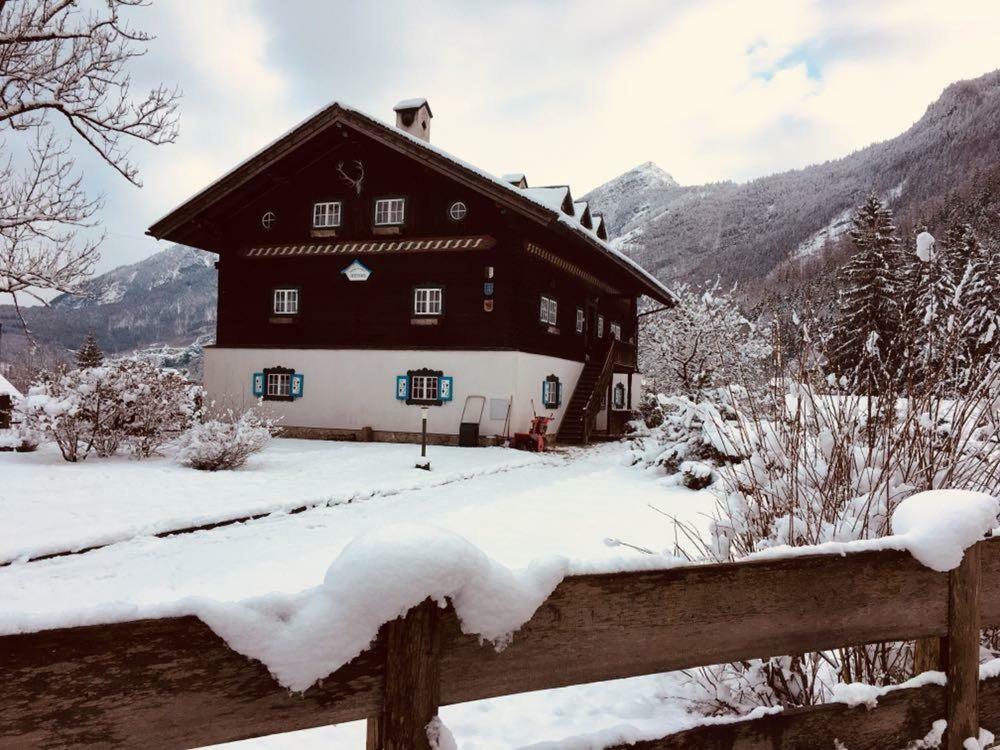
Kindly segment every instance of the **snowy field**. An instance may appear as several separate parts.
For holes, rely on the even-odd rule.
[[[402,522],[429,524],[456,532],[498,562],[516,571],[537,559],[565,556],[574,572],[636,564],[640,554],[623,547],[609,547],[604,540],[613,537],[656,550],[671,549],[675,538],[670,520],[648,506],[691,522],[704,531],[714,504],[712,495],[666,484],[660,475],[624,465],[622,444],[541,456],[500,449],[430,448],[434,472],[414,470],[415,446],[278,440],[243,471],[208,474],[178,467],[166,458],[140,463],[125,458],[65,465],[51,450],[32,454],[0,454],[3,548],[9,558],[112,541],[109,546],[87,553],[33,562],[18,562],[0,569],[0,633],[122,619],[170,611],[190,596],[229,602],[276,592],[296,593],[319,584],[330,564],[357,535]],[[694,723],[677,702],[661,700],[673,677],[658,676],[521,695],[445,708],[441,714],[463,749],[498,750],[585,734],[590,738],[559,746],[589,748],[623,735],[614,728],[624,725],[658,734]],[[240,748],[362,748],[363,727],[354,724],[241,743]],[[258,520],[159,539],[150,533],[266,511],[279,511]],[[296,515],[280,511],[301,505],[317,506]]]

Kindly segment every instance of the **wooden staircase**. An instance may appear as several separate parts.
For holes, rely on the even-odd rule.
[[[601,395],[607,388],[611,380],[615,359],[616,340],[612,339],[607,351],[591,358],[585,365],[578,380],[561,422],[556,441],[563,444],[584,444],[589,443],[596,416],[600,410]]]

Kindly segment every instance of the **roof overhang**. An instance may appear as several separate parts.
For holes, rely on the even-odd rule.
[[[578,232],[560,219],[562,214],[520,193],[520,189],[467,164],[440,149],[405,132],[336,101],[316,113],[230,171],[150,226],[146,233],[156,238],[183,242],[177,233],[184,226],[198,221],[198,217],[228,195],[264,173],[272,166],[310,140],[340,123],[399,153],[409,156],[463,185],[544,226],[555,229],[576,243],[582,241],[599,251],[623,270],[637,283],[642,293],[666,305],[673,305],[677,302],[663,284],[633,262],[611,248],[581,225]]]

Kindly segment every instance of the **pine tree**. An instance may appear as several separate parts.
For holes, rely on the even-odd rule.
[[[855,390],[872,392],[890,376],[894,376],[897,363],[902,302],[905,292],[904,268],[906,260],[900,248],[891,212],[873,192],[857,212],[849,235],[855,247],[855,253],[841,271],[840,284],[839,311],[832,338],[831,363],[836,371]]]
[[[77,364],[80,369],[86,369],[100,366],[104,360],[104,355],[93,334],[88,334],[85,339],[81,347],[76,353],[76,360]]]
[[[937,244],[927,259],[918,261],[919,266],[914,294],[914,304],[904,320],[907,331],[906,339],[912,340],[910,373],[916,381],[926,385],[932,383],[939,387],[949,387],[951,383],[951,372],[947,364],[954,355],[955,327],[958,319],[957,284],[944,250],[939,250]]]
[[[1000,253],[996,247],[988,247],[982,244],[971,230],[966,234],[966,254],[968,264],[962,287],[961,298],[963,308],[962,325],[962,335],[965,354],[970,363],[981,362],[990,357],[995,357],[1000,349]]]

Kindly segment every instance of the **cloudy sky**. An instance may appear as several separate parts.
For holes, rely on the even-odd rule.
[[[148,224],[324,104],[339,99],[388,120],[397,99],[426,95],[434,110],[432,138],[437,145],[494,173],[524,171],[533,184],[570,183],[578,195],[639,163],[652,159],[685,185],[725,179],[743,180],[836,157],[906,130],[948,83],[1000,68],[1000,0],[535,0],[153,0],[153,7],[132,13],[134,23],[158,36],[135,71],[137,83],[167,82],[183,89],[180,137],[175,145],[135,149],[145,187],[134,189],[84,154],[80,163],[91,188],[106,195],[104,256],[100,270],[142,259],[164,246],[142,235]]]

